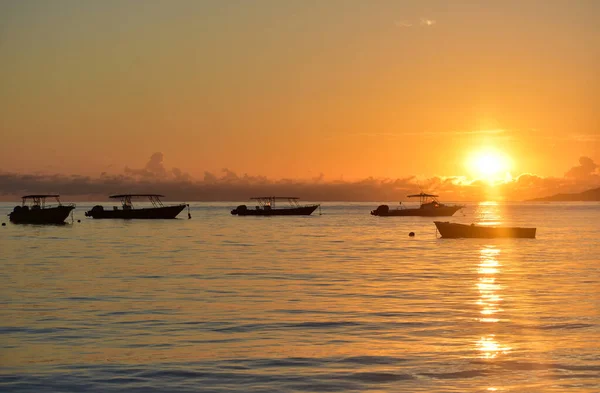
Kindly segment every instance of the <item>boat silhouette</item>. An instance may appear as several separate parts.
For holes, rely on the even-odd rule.
[[[62,224],[75,207],[75,203],[63,204],[60,202],[59,195],[53,194],[40,194],[38,195],[27,195],[22,197],[22,204],[15,207],[12,212],[8,214],[10,222],[17,223],[46,224]],[[46,204],[46,198],[55,198],[58,204],[55,206],[50,206]]]
[[[447,222],[433,221],[442,238],[535,238],[536,232],[536,228],[508,227],[502,227],[484,226],[472,224],[470,225]]]
[[[165,206],[160,199],[164,195],[154,194],[120,194],[111,196],[108,198],[120,199],[122,204],[121,208],[114,206],[112,210],[106,209],[101,205],[97,205],[85,213],[85,217],[91,217],[95,219],[174,219],[185,207],[190,205],[185,204],[181,204]],[[138,198],[141,197],[147,197],[151,203],[152,207],[133,208],[132,198]]]
[[[254,197],[249,199],[257,201],[258,205],[254,209],[250,209],[245,205],[241,205],[230,211],[232,215],[245,216],[279,216],[302,215],[311,215],[321,204],[304,205],[300,205],[297,197],[272,197]],[[279,208],[276,207],[276,201],[283,201],[288,200],[289,205],[285,207]]]
[[[420,202],[420,208],[406,208],[401,205],[395,209],[390,209],[388,205],[381,205],[376,209],[370,212],[373,216],[426,216],[430,217],[435,216],[451,216],[459,210],[465,207],[464,205],[447,205],[440,203],[437,199],[439,195],[428,194],[421,192],[422,193],[407,196],[410,198],[418,197]]]

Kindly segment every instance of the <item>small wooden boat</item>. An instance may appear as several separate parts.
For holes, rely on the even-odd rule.
[[[436,216],[451,216],[459,210],[465,207],[464,205],[447,205],[440,203],[437,199],[439,195],[421,193],[407,196],[410,198],[418,197],[420,201],[420,208],[404,208],[400,203],[400,207],[396,209],[390,209],[388,205],[381,205],[375,210],[371,211],[371,214],[377,216],[425,216],[429,217]]]
[[[300,205],[297,197],[255,197],[249,199],[257,201],[258,205],[254,209],[250,209],[245,205],[241,205],[230,211],[232,215],[245,216],[275,216],[306,215],[310,215],[320,206],[319,204],[307,205]],[[290,206],[279,208],[275,207],[276,201],[287,200]]]
[[[75,204],[61,204],[59,195],[54,195],[45,194],[41,195],[27,195],[22,197],[22,205],[15,207],[12,212],[8,215],[11,222],[16,223],[45,224],[64,224],[65,220],[71,212],[75,208]],[[58,205],[54,206],[50,206],[46,204],[46,198],[56,198]]]
[[[186,207],[190,208],[188,204],[182,204],[165,206],[160,199],[164,195],[154,194],[124,194],[120,195],[113,195],[109,198],[121,199],[122,207],[114,206],[112,210],[105,210],[103,206],[97,205],[85,213],[85,216],[97,219],[174,219]],[[134,208],[132,202],[132,198],[147,197],[153,206],[150,207]],[[192,218],[191,217],[188,211],[188,218]]]
[[[476,225],[474,224],[469,225],[447,222],[433,221],[442,238],[535,238],[536,232],[536,228],[506,227],[497,227]]]

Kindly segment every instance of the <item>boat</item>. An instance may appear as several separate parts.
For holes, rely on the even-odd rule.
[[[535,238],[536,232],[536,228],[506,227],[483,226],[473,224],[469,225],[447,222],[433,221],[442,238]]]
[[[274,216],[307,215],[311,215],[316,209],[320,207],[320,204],[304,205],[300,205],[297,197],[254,197],[249,199],[257,201],[258,205],[254,209],[250,209],[245,205],[241,205],[230,211],[232,215],[245,216]],[[287,200],[289,205],[284,207],[278,208],[276,206],[276,201],[286,201]]]
[[[120,199],[122,204],[121,208],[114,206],[112,210],[106,209],[101,205],[97,205],[85,213],[85,217],[91,217],[95,219],[175,219],[178,214],[186,207],[188,207],[188,218],[191,218],[188,204],[181,204],[165,206],[160,199],[165,196],[157,194],[121,194],[119,195],[112,195],[108,198],[116,199]],[[152,205],[151,207],[134,208],[132,201],[133,198],[143,198],[147,197]]]
[[[459,210],[465,207],[464,205],[447,205],[443,204],[438,201],[438,195],[428,194],[421,192],[420,194],[408,195],[408,198],[419,198],[420,204],[420,208],[405,208],[400,201],[400,207],[391,210],[388,205],[381,205],[375,210],[371,211],[371,214],[375,216],[425,216],[429,217],[436,216],[451,216]]]
[[[8,214],[10,222],[17,223],[44,224],[64,224],[66,219],[75,207],[75,203],[63,204],[60,202],[59,195],[51,194],[42,194],[38,195],[27,195],[22,197],[22,204],[15,207],[12,212]],[[55,198],[58,204],[55,206],[46,205],[46,198]]]

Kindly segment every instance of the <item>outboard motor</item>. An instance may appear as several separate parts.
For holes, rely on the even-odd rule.
[[[13,220],[18,218],[22,211],[22,206],[18,205],[16,206],[15,206],[12,212],[8,214],[10,220]]]
[[[378,216],[381,215],[386,215],[389,211],[389,206],[387,205],[381,205],[375,210],[371,211],[371,214],[374,215]]]
[[[86,217],[91,217],[95,213],[104,211],[104,210],[103,206],[99,205],[95,205],[90,211],[84,213]]]
[[[238,214],[247,210],[247,206],[245,205],[239,205],[237,208],[232,210],[231,213],[233,215]]]

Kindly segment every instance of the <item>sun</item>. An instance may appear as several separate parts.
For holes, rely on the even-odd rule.
[[[504,154],[495,150],[485,149],[472,153],[468,158],[466,164],[467,168],[472,175],[480,179],[486,180],[493,183],[506,177],[510,168],[510,159]]]

